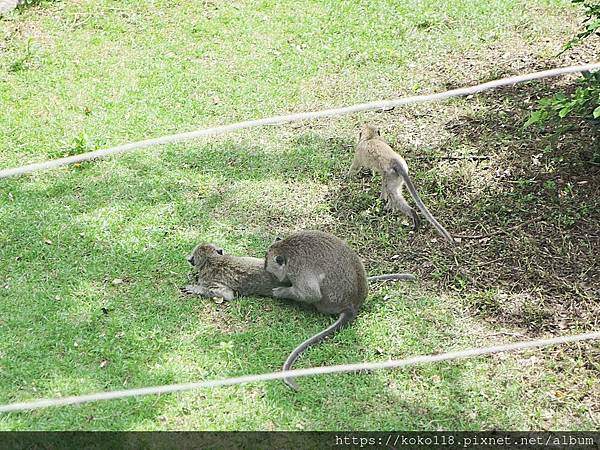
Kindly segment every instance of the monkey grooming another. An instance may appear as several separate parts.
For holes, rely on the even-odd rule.
[[[187,285],[180,290],[187,294],[209,297],[219,297],[229,301],[235,297],[256,295],[272,297],[274,288],[287,285],[278,282],[276,278],[265,270],[265,260],[261,258],[232,256],[225,254],[223,249],[211,243],[204,243],[196,246],[192,253],[187,257],[188,261],[194,268],[195,272],[196,284]],[[415,281],[414,275],[407,273],[395,273],[368,277],[368,281],[386,281],[390,280]]]
[[[299,345],[286,360],[283,369],[288,370],[303,351],[341,328],[354,319],[367,294],[367,281],[383,281],[392,280],[415,281],[414,275],[407,273],[397,273],[366,277],[362,263],[356,254],[345,242],[330,234],[314,231],[306,231],[276,242],[268,250],[266,259],[225,255],[223,249],[209,243],[198,244],[187,259],[195,271],[196,284],[187,285],[181,289],[183,293],[208,297],[219,297],[229,301],[235,297],[255,295],[290,299],[314,305],[318,311],[328,314],[339,314],[338,320],[325,330]],[[292,379],[284,379],[285,383],[295,391],[298,387]],[[269,263],[269,254],[276,263]],[[291,256],[291,265],[286,264]],[[300,288],[300,295],[295,294]]]
[[[454,240],[444,227],[433,217],[420,198],[408,173],[408,167],[404,159],[389,146],[381,136],[379,129],[366,123],[361,130],[353,161],[347,176],[356,175],[360,169],[364,167],[376,171],[382,175],[383,179],[381,197],[386,202],[386,206],[395,211],[399,210],[413,220],[413,229],[417,230],[419,226],[419,219],[415,210],[411,208],[404,198],[401,190],[405,185],[418,207],[426,218],[447,241],[454,244]]]
[[[303,351],[344,327],[355,318],[368,293],[367,279],[364,267],[358,255],[342,240],[333,235],[317,231],[304,231],[273,243],[267,252],[265,260],[265,269],[282,283],[290,283],[290,287],[277,287],[273,289],[273,297],[292,300],[312,305],[321,313],[339,315],[338,319],[329,327],[300,344],[288,357],[283,366],[283,370],[290,370],[293,364]],[[298,386],[292,378],[285,378],[284,382],[292,389],[297,390]]]

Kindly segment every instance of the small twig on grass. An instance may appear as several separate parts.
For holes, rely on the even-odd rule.
[[[491,337],[501,335],[505,335],[509,336],[526,338],[528,337],[527,335],[519,333],[502,331],[500,331],[498,332],[492,333],[487,335],[486,337]]]
[[[600,422],[594,417],[594,413],[592,411],[592,406],[588,407],[588,413],[590,417],[590,419],[595,426],[598,427],[600,426]]]
[[[490,237],[495,236],[501,234],[505,234],[508,232],[519,228],[541,219],[541,216],[539,216],[534,218],[505,229],[496,231],[488,234],[474,235],[453,235],[453,237],[464,239],[481,239]]]
[[[417,156],[412,159],[427,160],[488,160],[492,157],[488,155],[468,155],[464,156]]]

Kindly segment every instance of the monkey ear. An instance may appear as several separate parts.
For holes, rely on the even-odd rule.
[[[380,136],[381,136],[381,134],[379,128],[377,130],[377,135]]]
[[[281,241],[283,239],[279,236],[276,236],[275,238],[275,242]]]
[[[222,248],[216,248],[216,250],[217,254],[222,255],[224,254],[224,252]]]
[[[284,264],[285,260],[283,256],[279,255],[278,254],[275,258],[276,263],[281,266]]]
[[[189,263],[193,266],[194,264],[194,258],[193,254],[191,255],[190,255],[187,259]]]

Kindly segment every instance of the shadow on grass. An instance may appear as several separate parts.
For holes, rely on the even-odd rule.
[[[167,150],[160,161],[149,155],[130,156],[119,162],[94,163],[29,179],[2,181],[7,200],[1,213],[3,254],[2,267],[3,341],[3,402],[188,381],[278,370],[288,353],[305,338],[327,326],[333,320],[302,308],[269,299],[245,299],[220,306],[208,300],[182,298],[177,289],[186,282],[189,268],[183,256],[200,240],[216,240],[234,252],[259,255],[271,240],[269,223],[284,224],[284,232],[304,221],[313,226],[331,213],[317,208],[324,200],[323,183],[346,157],[349,143],[335,140],[322,145],[313,135],[294,141],[294,154],[268,154],[254,148],[212,147],[178,155]],[[323,380],[300,380],[304,390],[297,396],[280,383],[189,394],[198,404],[172,396],[122,401],[120,417],[114,417],[115,404],[110,402],[11,416],[10,429],[131,429],[156,427],[167,410],[183,420],[161,425],[167,428],[195,427],[184,419],[196,411],[206,428],[223,429],[253,428],[257,422],[246,413],[251,406],[268,429],[271,416],[276,417],[279,428],[295,429],[298,422],[315,429],[340,429],[349,420],[364,416],[365,428],[376,422],[381,428],[426,427],[430,422],[456,416],[456,412],[423,401],[417,410],[405,406],[392,415],[381,413],[402,404],[402,392],[389,391],[385,377],[346,375]],[[365,353],[377,357],[363,333],[352,326],[305,355],[299,365],[363,361]],[[223,395],[240,409],[214,423],[211,415],[220,415]],[[277,200],[292,193],[314,199],[297,207]],[[364,318],[377,312],[379,303],[371,301],[365,306]],[[464,398],[479,385],[474,381],[455,394]],[[243,196],[257,186],[265,188],[254,196]],[[458,374],[464,369],[454,369],[450,378],[469,378]],[[254,398],[254,405],[244,404],[248,397]],[[420,348],[407,348],[406,352],[420,352]],[[291,415],[290,407],[303,405]],[[331,154],[323,154],[322,147],[329,148]],[[345,401],[352,390],[352,402]]]
[[[578,117],[567,118],[562,123],[563,134],[552,124],[543,129],[523,128],[528,113],[540,98],[563,90],[572,91],[576,85],[552,80],[502,89],[480,96],[477,113],[461,117],[445,124],[452,137],[438,147],[414,150],[406,158],[411,168],[416,186],[432,213],[455,235],[464,235],[455,252],[447,248],[428,223],[417,233],[411,233],[402,216],[393,217],[381,208],[378,177],[338,182],[328,199],[335,224],[330,231],[347,238],[378,271],[395,270],[400,261],[402,268],[419,274],[439,289],[462,293],[471,305],[510,325],[522,326],[534,331],[570,328],[592,328],[597,325],[597,299],[600,294],[600,270],[596,250],[600,245],[600,206],[599,123]],[[401,143],[403,136],[393,136]]]
[[[220,306],[206,300],[191,301],[180,297],[177,288],[185,283],[188,267],[183,256],[200,240],[221,240],[222,245],[259,256],[274,235],[298,228],[319,227],[343,236],[364,257],[370,274],[399,270],[415,272],[437,289],[462,294],[476,308],[500,320],[538,330],[570,326],[592,327],[598,291],[599,170],[590,161],[597,146],[597,124],[571,120],[572,129],[553,145],[551,130],[523,130],[521,126],[531,100],[554,88],[552,82],[507,89],[482,97],[483,113],[448,123],[453,142],[409,159],[417,187],[434,215],[454,233],[482,235],[475,239],[464,239],[452,253],[429,228],[410,234],[402,218],[384,212],[378,198],[379,183],[369,178],[343,179],[354,142],[305,134],[293,141],[292,149],[277,153],[225,141],[180,153],[166,148],[160,162],[147,154],[127,156],[120,162],[95,163],[29,180],[2,181],[13,199],[4,205],[2,276],[5,325],[11,330],[2,350],[7,391],[25,390],[29,397],[150,385],[276,370],[295,345],[331,322],[318,314],[267,299],[258,303],[249,299]],[[481,381],[472,375],[473,367],[460,365],[442,373],[444,395],[422,396],[417,405],[406,400],[413,372],[394,389],[390,377],[344,375],[317,381],[300,380],[303,390],[296,397],[280,383],[267,384],[255,400],[264,424],[272,413],[285,428],[295,428],[294,419],[314,429],[340,429],[349,418],[364,417],[365,423],[377,423],[382,429],[425,428],[462,417],[464,430],[481,426],[481,418],[462,416]],[[135,428],[159,419],[166,409],[187,415],[174,396],[125,402],[133,408],[116,420],[110,417],[111,404],[88,405],[72,413],[67,423],[76,428]],[[352,326],[306,355],[313,358],[335,349],[332,359],[320,357],[323,364],[365,360],[364,334]],[[244,428],[256,423],[237,412],[213,425],[209,414],[200,416],[214,428]],[[36,429],[65,427],[65,418],[48,411],[32,415]],[[446,148],[471,147],[478,156],[489,156],[489,160],[445,160]],[[220,395],[244,396],[252,387],[239,387],[224,393],[203,393],[202,404],[219,401]],[[511,423],[509,416],[490,418],[490,425]],[[368,302],[362,316],[369,318],[379,306]],[[398,412],[377,419],[382,409]],[[173,428],[187,424],[175,422],[164,425]],[[412,315],[422,308],[416,303]]]

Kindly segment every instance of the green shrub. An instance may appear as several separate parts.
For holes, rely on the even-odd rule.
[[[532,112],[525,124],[526,127],[534,124],[542,125],[552,119],[561,119],[574,113],[580,115],[597,119],[600,117],[600,72],[594,73],[585,73],[583,79],[577,81],[579,85],[573,94],[567,95],[563,93],[558,93],[553,96],[542,99],[538,102],[538,109]]]
[[[540,126],[551,120],[557,121],[573,114],[596,119],[600,118],[600,72],[591,73],[585,72],[582,79],[578,81],[579,85],[573,94],[559,93],[553,96],[542,99],[538,102],[538,108],[531,113],[525,123],[526,127],[535,124]],[[600,35],[600,0],[570,0],[575,4],[581,4],[585,10],[586,16],[583,22],[583,30],[567,43],[563,51],[572,47],[592,35]]]
[[[565,45],[565,50],[571,48],[575,45],[593,34],[600,35],[600,1],[596,0],[571,0],[573,4],[581,4],[584,9],[585,9],[586,17],[583,23],[584,29]]]

